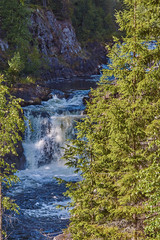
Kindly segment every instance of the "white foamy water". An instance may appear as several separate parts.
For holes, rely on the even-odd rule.
[[[52,99],[37,106],[28,106],[24,108],[24,111],[26,119],[26,129],[23,144],[24,152],[26,159],[26,169],[20,171],[16,174],[21,181],[16,184],[8,191],[8,195],[16,200],[16,202],[20,207],[20,214],[16,218],[16,224],[11,227],[13,233],[15,230],[15,237],[11,239],[38,239],[46,239],[41,232],[48,232],[54,235],[58,232],[61,232],[68,222],[69,218],[69,210],[66,206],[70,202],[69,198],[64,196],[63,194],[66,190],[65,184],[59,185],[55,178],[60,178],[66,181],[77,181],[80,179],[80,175],[74,173],[74,169],[66,168],[64,160],[61,159],[63,155],[65,146],[67,139],[75,138],[75,121],[79,121],[83,116],[84,105],[83,104],[83,98],[89,91],[76,91],[68,93],[66,100],[63,95],[59,96],[54,93]],[[57,208],[60,204],[65,209]],[[30,234],[29,238],[27,236],[28,232]]]
[[[60,98],[54,94],[52,98],[48,101],[41,104],[43,105],[33,106],[29,106],[24,108],[26,119],[26,124],[25,139],[23,143],[24,151],[27,161],[27,168],[31,169],[35,169],[43,165],[49,164],[55,162],[59,162],[64,152],[63,148],[66,140],[74,137],[75,133],[74,127],[75,125],[75,121],[79,120],[83,115],[84,106],[83,105],[83,97],[88,93],[88,89],[87,91],[76,91],[73,93],[71,92],[67,100],[63,96]]]

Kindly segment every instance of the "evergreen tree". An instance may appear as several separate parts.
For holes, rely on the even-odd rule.
[[[71,222],[69,228],[74,240],[87,239],[117,239],[132,239],[136,240],[145,239],[159,239],[159,174],[159,146],[160,138],[159,134],[160,128],[159,122],[160,110],[160,80],[159,59],[160,53],[159,28],[160,24],[159,11],[160,5],[159,1],[135,0],[125,0],[126,10],[118,12],[116,17],[122,31],[126,30],[126,36],[123,40],[122,44],[115,38],[115,44],[111,50],[109,56],[112,62],[110,66],[110,70],[104,70],[102,78],[98,88],[92,92],[92,103],[88,103],[87,112],[87,117],[77,125],[78,134],[76,139],[67,147],[64,157],[67,161],[68,165],[76,168],[76,170],[81,172],[83,180],[76,183],[67,183],[69,189],[66,194],[72,198]],[[147,220],[146,230],[144,224]]]
[[[116,29],[113,16],[114,14],[114,8],[116,4],[116,1],[104,0],[99,1],[93,0],[71,0],[71,2],[73,6],[72,16],[71,17],[73,25],[75,28],[77,35],[78,39],[83,43],[87,42],[88,41],[105,41],[106,39],[111,37],[111,33],[112,33],[117,30]]]
[[[24,1],[14,0],[1,0],[0,3],[0,18],[2,29],[3,31],[4,29],[5,36],[4,36],[8,42],[10,46],[18,48],[25,48],[26,50],[26,44],[27,46],[30,39],[30,36],[28,27],[29,15],[29,11],[24,4]]]
[[[20,113],[22,110],[19,104],[20,99],[16,99],[11,96],[8,89],[4,84],[4,80],[2,74],[0,77],[0,240],[4,239],[3,238],[3,234],[4,234],[2,227],[2,222],[3,212],[10,209],[11,210],[17,211],[18,206],[12,200],[7,197],[3,196],[2,191],[2,189],[4,185],[8,187],[11,186],[11,185],[13,181],[17,181],[17,177],[13,174],[16,172],[14,165],[15,164],[8,164],[5,160],[5,158],[6,154],[10,154],[11,153],[16,155],[16,144],[20,139],[21,141],[21,134],[19,133],[22,133],[24,129],[24,125],[23,120],[24,119],[20,118]]]
[[[29,82],[25,76],[31,74],[38,77],[40,67],[43,65],[45,68],[45,62],[42,58],[41,54],[39,52],[37,45],[36,40],[32,39],[29,29],[30,15],[31,12],[25,3],[27,1],[11,0],[2,0],[0,3],[0,19],[2,27],[2,33],[4,34],[3,38],[5,38],[9,44],[9,47],[7,52],[8,62],[8,69],[5,69],[4,73],[7,80],[10,85],[17,82]],[[31,39],[32,41],[32,46],[30,43]]]

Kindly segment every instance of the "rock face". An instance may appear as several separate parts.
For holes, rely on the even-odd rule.
[[[71,23],[68,19],[64,20],[58,20],[51,10],[46,9],[42,8],[37,8],[36,10],[32,10],[30,25],[29,29],[37,45],[42,59],[46,62],[47,68],[43,66],[40,71],[41,73],[41,79],[47,81],[53,79],[57,79],[61,78],[65,79],[69,79],[73,77],[89,76],[93,74],[97,74],[98,70],[98,65],[106,62],[106,52],[104,46],[97,43],[92,43],[88,44],[86,48],[82,48],[76,37],[74,29]],[[4,35],[2,30],[0,27],[0,70],[8,62],[7,57],[6,50],[10,48],[7,42],[3,40],[2,36]],[[31,41],[31,45],[33,44]]]
[[[17,96],[15,97],[20,98],[24,101],[21,102],[21,106],[24,106],[22,107],[29,105],[36,105],[41,104],[42,99],[43,100],[45,101],[51,98],[50,91],[50,89],[45,87],[40,86],[35,84],[18,84],[14,86],[11,91],[12,95]]]
[[[15,168],[19,170],[21,170],[25,169],[26,161],[24,153],[24,148],[23,150],[22,142],[18,142],[16,147],[17,155],[18,156],[11,154],[7,154],[5,157],[5,161],[10,164],[14,163],[15,164]]]
[[[107,52],[103,51],[104,52],[98,50],[95,55],[95,51],[92,53],[88,53],[87,50],[82,49],[79,42],[78,42],[76,37],[75,32],[69,20],[65,20],[61,21],[57,20],[55,16],[52,11],[48,10],[41,9],[37,9],[36,11],[32,13],[31,20],[31,25],[30,30],[33,36],[33,38],[37,40],[38,46],[43,58],[47,59],[49,67],[49,70],[44,70],[43,68],[42,75],[42,79],[49,80],[49,79],[62,77],[63,78],[69,78],[73,76],[80,76],[89,75],[97,73],[97,66],[102,63],[102,56],[100,60],[99,56],[103,54],[103,60],[105,57]],[[99,55],[96,57],[94,56]]]
[[[69,21],[58,21],[52,12],[48,10],[40,10],[38,9],[32,14],[31,19],[31,31],[33,35],[38,41],[39,47],[42,53],[47,56],[49,57],[53,57],[61,54],[65,57],[79,54],[81,51],[81,47],[76,38],[76,36],[71,24]]]

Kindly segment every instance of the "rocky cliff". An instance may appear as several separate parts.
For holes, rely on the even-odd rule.
[[[31,41],[31,46],[34,42],[38,47],[39,52],[42,59],[46,62],[47,68],[42,66],[41,69],[41,79],[46,80],[62,78],[66,79],[75,76],[89,76],[98,72],[98,65],[106,62],[106,52],[104,47],[96,43],[92,43],[88,45],[86,49],[82,48],[80,44],[77,40],[75,32],[73,26],[69,20],[58,20],[55,16],[51,10],[39,8],[32,10],[30,25],[30,31],[33,37],[33,41]],[[7,42],[3,38],[3,32],[0,28],[0,68],[4,69],[3,66],[7,62],[5,54],[6,50],[11,49]]]
[[[42,86],[43,88],[48,87],[48,83],[50,84],[49,87],[54,88],[54,81],[56,80],[63,79],[64,82],[66,78],[67,79],[74,79],[78,77],[82,79],[89,76],[93,74],[97,74],[99,69],[98,68],[99,65],[106,62],[106,52],[105,48],[101,44],[93,42],[88,44],[85,49],[81,47],[81,45],[78,41],[73,27],[71,23],[68,19],[64,20],[58,20],[51,10],[41,8],[36,9],[32,10],[30,25],[29,29],[33,38],[33,41],[31,41],[31,45],[36,44],[38,48],[40,54],[39,56],[45,64],[41,66],[40,73],[40,77],[41,81],[36,82],[35,86],[32,84],[26,87],[21,84],[16,85],[13,90],[13,94],[20,98],[24,99],[23,105],[30,104],[39,104],[43,100],[49,98],[49,94],[48,90],[41,90],[37,96],[37,84]],[[9,44],[1,38],[4,35],[2,30],[0,28],[0,69],[6,68],[7,62],[7,55],[6,53],[10,48]]]
[[[31,20],[31,25],[30,30],[32,34],[33,38],[37,40],[39,50],[41,53],[43,58],[45,58],[48,62],[49,69],[45,70],[43,69],[41,76],[42,76],[42,79],[49,80],[49,79],[62,77],[63,78],[69,78],[73,76],[80,76],[89,75],[97,73],[97,69],[98,65],[105,61],[106,52],[102,46],[98,45],[98,48],[91,48],[95,52],[88,51],[82,48],[76,37],[75,32],[70,21],[66,20],[61,21],[56,19],[56,18],[52,11],[43,9],[37,9],[32,13]]]
[[[32,10],[31,19],[30,31],[36,44],[37,44],[41,59],[44,59],[48,66],[46,68],[42,66],[40,73],[41,81],[35,84],[31,84],[25,85],[18,82],[12,89],[12,94],[18,97],[23,99],[22,106],[25,106],[31,104],[40,104],[42,100],[47,100],[50,96],[50,89],[46,85],[47,81],[52,82],[53,79],[59,81],[59,77],[64,83],[66,79],[70,79],[78,77],[83,80],[83,76],[89,76],[98,72],[98,65],[106,62],[106,52],[104,47],[96,43],[92,43],[88,45],[88,49],[82,49],[81,45],[77,40],[75,32],[70,21],[68,20],[57,20],[57,19],[51,10],[39,8]],[[3,38],[4,35],[0,25],[0,71],[7,68],[8,55],[7,50],[10,50],[10,46]],[[17,152],[19,156],[17,157],[13,156],[10,154],[6,156],[6,160],[10,163],[11,162],[15,162],[18,169],[23,169],[25,165],[25,158],[23,152],[23,148],[21,143],[18,143]]]

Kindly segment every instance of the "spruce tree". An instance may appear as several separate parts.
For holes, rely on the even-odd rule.
[[[83,43],[85,43],[89,41],[99,41],[103,42],[106,38],[111,38],[111,33],[113,33],[116,29],[116,28],[113,16],[114,12],[113,8],[115,5],[115,1],[105,0],[100,1],[90,0],[71,0],[72,7],[73,9],[71,19],[77,35],[78,39]]]
[[[116,17],[122,31],[126,31],[126,35],[122,43],[115,39],[115,43],[109,54],[112,63],[109,70],[104,70],[100,83],[97,89],[92,92],[92,102],[87,105],[87,117],[77,125],[78,134],[76,139],[67,148],[64,157],[67,161],[68,165],[76,168],[76,170],[81,172],[83,178],[81,182],[67,184],[69,188],[66,194],[72,198],[71,222],[69,228],[74,240],[87,239],[125,239],[127,240],[132,239],[136,240],[141,239],[158,239],[159,235],[159,189],[159,146],[160,138],[159,134],[160,128],[159,122],[160,110],[160,80],[159,59],[160,53],[159,28],[160,24],[159,11],[160,5],[159,1],[135,0],[125,0],[126,7],[124,11],[117,13]]]

